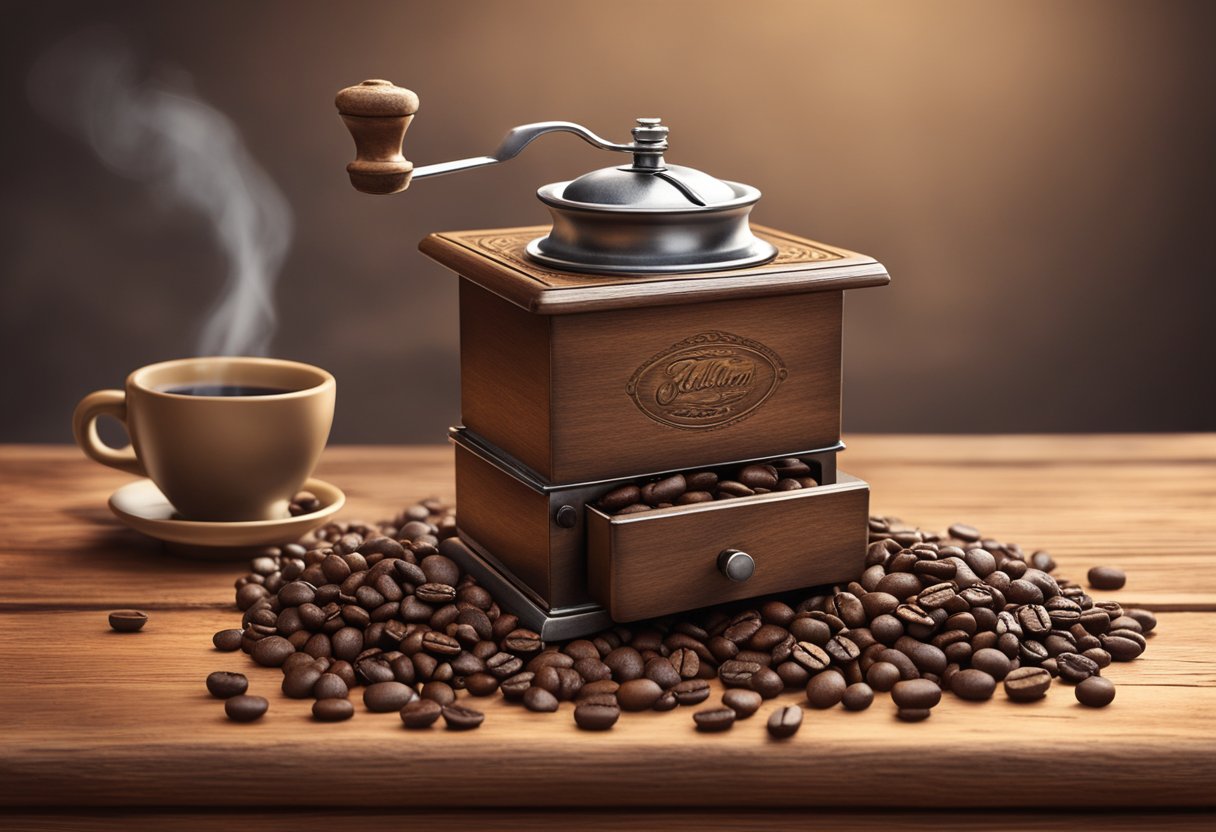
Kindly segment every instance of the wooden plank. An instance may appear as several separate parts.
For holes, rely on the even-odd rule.
[[[819,828],[845,832],[887,832],[892,829],[914,832],[953,830],[964,832],[1074,832],[1078,829],[1098,829],[1110,832],[1141,832],[1146,829],[1211,830],[1212,814],[1200,811],[1106,812],[1099,810],[1032,812],[1018,810],[903,812],[801,810],[659,809],[644,811],[604,807],[591,809],[547,811],[501,809],[444,811],[412,808],[406,816],[399,811],[327,810],[281,808],[270,811],[237,811],[211,809],[134,811],[104,809],[70,814],[50,813],[12,813],[5,818],[11,828],[40,832],[83,830],[130,832],[172,830],[176,832],[227,832],[232,829],[255,829],[261,832],[297,832],[301,829],[350,828],[357,829],[394,828],[428,829],[441,828],[509,832],[533,832],[542,828],[577,829],[586,832],[618,832],[623,829],[662,829],[666,832],[701,832],[707,828],[727,832],[754,832],[759,829]]]
[[[1216,609],[1216,571],[1207,568],[1216,555],[1210,520],[1216,513],[1216,435],[1168,435],[1160,436],[1022,436],[1015,437],[853,436],[841,460],[843,469],[872,483],[871,510],[939,529],[961,519],[996,537],[1053,552],[1063,574],[1081,581],[1090,566],[1107,563],[1124,566],[1130,574],[1126,589],[1095,595],[1160,610]],[[73,447],[0,446],[0,554],[9,576],[0,588],[0,609],[34,605],[109,607],[133,604],[154,607],[228,603],[239,565],[188,562],[167,557],[155,543],[121,527],[105,507],[105,497],[129,478],[88,461]],[[376,519],[392,515],[411,501],[432,495],[453,499],[451,448],[438,445],[404,448],[336,447],[328,450],[317,473],[347,490],[349,502],[343,518]]]
[[[574,728],[568,702],[555,714],[533,714],[494,697],[483,700],[487,723],[477,732],[406,732],[395,715],[360,712],[346,724],[317,724],[310,719],[308,702],[285,699],[278,691],[280,671],[256,667],[242,654],[218,654],[210,647],[210,634],[236,621],[236,610],[157,611],[141,634],[112,634],[101,611],[0,613],[0,652],[12,672],[0,675],[0,718],[5,751],[0,756],[0,806],[232,805],[311,805],[406,806],[423,794],[432,806],[669,806],[685,800],[696,806],[827,806],[987,808],[993,805],[995,779],[1018,785],[1010,800],[1023,807],[1210,805],[1216,796],[1216,668],[1211,658],[1216,616],[1205,613],[1165,613],[1143,659],[1105,671],[1118,686],[1116,703],[1103,710],[1084,709],[1061,683],[1041,702],[1017,706],[999,695],[989,703],[968,703],[948,696],[924,724],[899,723],[886,694],[864,713],[808,711],[801,733],[787,743],[769,741],[763,727],[770,709],[802,698],[793,692],[766,703],[758,714],[722,736],[697,734],[687,708],[668,713],[625,714],[611,733],[591,735]],[[269,714],[256,724],[231,724],[202,685],[208,671],[234,669],[250,676],[250,691],[272,699]],[[329,786],[316,787],[322,769]]]

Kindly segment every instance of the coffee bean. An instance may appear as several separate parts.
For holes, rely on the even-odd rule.
[[[348,698],[320,698],[312,706],[313,717],[319,721],[328,722],[342,721],[351,718],[354,714],[354,707]]]
[[[620,683],[641,678],[644,671],[644,661],[640,653],[632,647],[622,646],[612,650],[604,657],[603,661],[611,670],[615,679]]]
[[[757,662],[743,661],[733,659],[722,663],[718,673],[719,677],[724,684],[731,687],[746,687],[750,682],[752,676],[763,668]]]
[[[684,680],[675,686],[672,690],[678,703],[682,705],[695,705],[704,702],[710,694],[709,684],[705,680],[699,679]]]
[[[1116,691],[1113,683],[1104,677],[1092,676],[1080,682],[1076,687],[1074,692],[1078,702],[1089,707],[1104,707],[1114,700]]]
[[[426,583],[416,587],[415,596],[421,601],[431,604],[446,604],[454,601],[456,597],[456,589],[450,585],[438,583]]]
[[[512,701],[521,699],[522,697],[532,684],[535,674],[531,672],[523,672],[508,677],[500,682],[500,688],[505,698]]]
[[[399,682],[393,681],[373,684],[364,689],[363,701],[368,710],[375,712],[399,711],[406,705],[417,698],[418,694],[410,687]]]
[[[749,687],[766,699],[774,698],[785,689],[785,683],[780,675],[769,667],[763,667],[754,673],[748,683]]]
[[[582,700],[592,697],[601,696],[607,696],[612,698],[615,703],[615,694],[619,688],[619,684],[611,680],[603,680],[599,681],[586,683],[579,691],[578,698]]]
[[[1048,612],[1042,605],[1030,604],[1019,608],[1016,615],[1019,623],[1025,633],[1031,635],[1044,635],[1050,631],[1052,627],[1050,616]]]
[[[243,631],[238,629],[227,629],[216,632],[213,636],[213,644],[216,649],[225,652],[231,652],[240,649],[242,639],[243,635]]]
[[[207,675],[206,686],[211,695],[217,698],[225,699],[245,693],[248,687],[248,678],[242,674],[231,672],[217,671]]]
[[[462,649],[459,642],[455,639],[442,633],[430,631],[423,634],[422,643],[423,649],[435,656],[454,656],[459,654]]]
[[[863,682],[856,682],[848,686],[845,690],[841,700],[845,709],[851,711],[858,711],[868,709],[874,700],[874,692],[870,685]]]
[[[967,542],[974,542],[980,540],[981,534],[977,529],[969,525],[963,524],[955,524],[950,526],[947,532],[950,537],[956,540]]]
[[[499,652],[489,657],[485,662],[487,671],[496,678],[503,680],[516,675],[525,667],[523,661],[518,657],[506,652]]]
[[[1075,653],[1067,652],[1059,654],[1056,658],[1059,677],[1062,681],[1072,684],[1076,684],[1098,673],[1100,668],[1092,659]]]
[[[595,701],[583,701],[576,705],[574,711],[574,717],[576,725],[583,730],[600,731],[609,729],[618,721],[621,709],[614,703]]]
[[[856,660],[860,655],[860,650],[852,640],[842,635],[836,635],[830,639],[823,649],[836,664],[844,664]]]
[[[1051,675],[1046,669],[1031,667],[1022,667],[1010,671],[1004,678],[1004,687],[1007,697],[1013,701],[1022,702],[1033,701],[1043,697],[1051,687]]]
[[[1009,657],[997,649],[989,648],[984,648],[973,652],[971,660],[971,666],[988,674],[998,681],[1003,680],[1012,668],[1012,663]]]
[[[718,732],[725,731],[731,728],[736,718],[735,712],[730,707],[720,707],[697,711],[693,716],[697,731],[705,732]]]
[[[623,508],[641,501],[641,492],[638,486],[629,484],[618,487],[599,498],[598,504],[600,508],[609,513],[613,513]]]
[[[325,671],[314,662],[297,667],[284,675],[282,686],[283,693],[290,698],[302,699],[312,696],[314,688]]]
[[[238,722],[251,722],[257,720],[265,714],[269,706],[268,700],[263,697],[241,694],[225,699],[225,712],[229,719]]]
[[[940,701],[941,695],[941,689],[933,682],[923,679],[912,679],[898,682],[891,689],[892,699],[899,708],[917,710],[934,708]]]
[[[1088,583],[1091,587],[1102,590],[1119,590],[1126,584],[1126,575],[1124,571],[1115,567],[1107,566],[1098,566],[1090,569],[1087,574]]]
[[[801,641],[795,644],[791,652],[790,659],[806,668],[813,673],[821,671],[828,667],[832,659],[825,649],[807,641]]]
[[[256,642],[251,655],[255,662],[266,667],[281,667],[288,657],[295,652],[295,647],[286,639],[280,636],[269,636]]]
[[[452,704],[443,707],[441,712],[448,730],[462,731],[476,729],[484,722],[484,713],[468,707]]]
[[[1141,633],[1146,634],[1152,632],[1157,625],[1157,620],[1155,616],[1151,611],[1143,609],[1128,609],[1125,614],[1138,622],[1141,626]]]
[[[342,677],[332,672],[326,672],[320,676],[312,688],[312,695],[319,699],[346,698],[349,694],[349,687]]]
[[[888,692],[902,679],[899,669],[892,664],[880,661],[872,664],[866,674],[866,681],[875,691]]]
[[[801,725],[803,716],[801,708],[795,705],[780,707],[770,715],[767,724],[768,733],[775,739],[783,739],[791,737],[796,734]]]
[[[701,659],[694,650],[687,648],[676,648],[667,659],[682,679],[696,678],[701,668]]]
[[[1131,661],[1138,657],[1145,650],[1146,642],[1142,635],[1130,630],[1122,630],[1113,630],[1100,637],[1101,645],[1111,656],[1114,661]]]
[[[652,680],[644,678],[640,678],[622,682],[616,696],[621,708],[628,711],[639,711],[651,709],[663,693],[662,688]]]
[[[996,687],[996,680],[991,674],[975,668],[961,670],[953,675],[950,684],[951,691],[959,698],[972,701],[983,701],[991,698]]]
[[[559,704],[558,700],[551,692],[539,687],[531,687],[523,694],[522,701],[527,710],[538,712],[553,712],[558,710]]]
[[[419,693],[422,698],[437,702],[442,706],[446,706],[455,702],[456,698],[455,690],[450,685],[445,682],[437,680],[432,680],[424,684]]]
[[[136,632],[143,628],[148,619],[147,613],[136,610],[118,610],[110,613],[108,617],[109,625],[114,631],[126,633]]]
[[[805,691],[807,700],[811,707],[822,709],[832,707],[839,703],[843,697],[847,684],[843,676],[835,670],[827,670],[812,677],[808,683]]]
[[[400,711],[400,717],[406,729],[417,729],[426,728],[434,724],[440,716],[443,710],[440,704],[431,700],[417,699],[405,705]]]
[[[653,681],[665,690],[673,687],[681,681],[681,676],[667,659],[660,656],[646,661],[644,671],[645,677]]]
[[[442,555],[429,555],[423,559],[419,565],[428,582],[444,584],[455,586],[460,582],[460,569],[454,561]]]
[[[734,711],[737,718],[742,719],[752,716],[760,707],[763,700],[758,692],[735,688],[724,692],[722,699],[723,704]]]
[[[896,715],[900,720],[907,722],[918,722],[927,719],[931,714],[931,710],[927,708],[901,708],[897,708]]]

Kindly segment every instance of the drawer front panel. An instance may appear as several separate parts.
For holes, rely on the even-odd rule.
[[[870,489],[865,482],[841,472],[836,485],[611,517],[592,507],[586,508],[590,594],[618,621],[632,621],[724,602],[857,578],[864,568]],[[744,582],[731,581],[718,568],[719,553],[729,548],[747,553],[755,562],[754,574]]]

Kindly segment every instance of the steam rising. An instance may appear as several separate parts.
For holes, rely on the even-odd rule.
[[[203,326],[197,348],[200,355],[266,355],[276,325],[272,290],[291,242],[293,221],[290,206],[274,182],[249,154],[232,122],[223,114],[188,92],[184,84],[141,76],[135,55],[120,36],[107,30],[91,30],[70,37],[42,55],[30,75],[29,92],[34,105],[46,117],[84,140],[111,171],[142,183],[167,202],[185,205],[205,217],[228,263],[228,277],[222,295]]]

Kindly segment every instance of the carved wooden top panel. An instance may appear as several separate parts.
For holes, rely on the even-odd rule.
[[[772,243],[779,253],[770,263],[733,270],[678,274],[632,275],[600,275],[557,272],[533,262],[525,254],[526,244],[549,231],[547,225],[501,229],[460,231],[432,234],[421,243],[423,252],[470,280],[531,311],[549,314],[588,311],[592,308],[623,308],[632,306],[673,304],[722,298],[850,288],[885,284],[889,279],[884,268],[871,257],[760,226],[752,226],[755,235]]]

